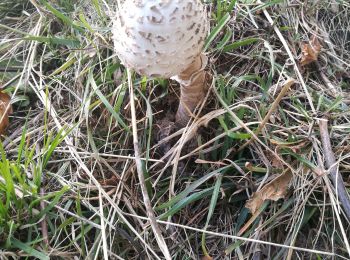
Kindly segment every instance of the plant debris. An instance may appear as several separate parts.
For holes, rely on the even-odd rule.
[[[308,65],[318,60],[318,57],[322,47],[317,37],[313,35],[309,43],[303,43],[302,46],[302,50],[301,65],[304,66]]]
[[[293,176],[292,172],[288,169],[286,172],[276,178],[266,185],[259,191],[254,193],[250,200],[247,201],[246,206],[251,212],[253,214],[255,214],[262,205],[265,200],[271,200],[276,201],[286,196],[290,182]]]
[[[349,189],[350,165],[350,123],[350,46],[349,42],[350,8],[348,1],[277,1],[202,1],[210,14],[210,32],[205,38],[205,53],[209,59],[205,70],[211,77],[210,90],[194,112],[188,113],[193,120],[180,129],[174,123],[181,92],[178,82],[158,77],[150,78],[128,73],[113,51],[110,13],[117,10],[117,3],[126,1],[46,1],[40,6],[37,1],[3,0],[0,5],[0,35],[0,80],[3,93],[11,93],[11,103],[17,105],[8,125],[8,114],[3,112],[4,126],[9,133],[0,146],[0,196],[4,205],[0,211],[1,251],[5,256],[41,259],[55,258],[158,259],[167,246],[171,259],[266,259],[350,259],[350,230],[338,183],[328,179],[343,176],[345,190]],[[129,1],[137,4],[150,3],[150,14],[157,11],[162,2],[165,9],[170,1]],[[326,150],[318,122],[322,118],[329,119]],[[182,2],[186,8],[194,10],[187,0]],[[3,104],[11,112],[6,94]],[[152,228],[150,220],[157,222],[159,230]],[[154,19],[146,16],[137,23]],[[143,37],[135,29],[134,37]],[[176,54],[173,62],[182,61]],[[162,19],[156,12],[155,20]],[[163,40],[152,34],[154,40]],[[147,211],[155,215],[148,218]],[[125,27],[134,26],[125,22]]]

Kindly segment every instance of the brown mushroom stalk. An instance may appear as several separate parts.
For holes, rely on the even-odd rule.
[[[189,67],[177,76],[173,78],[180,83],[181,88],[181,92],[180,96],[179,105],[176,116],[176,123],[180,126],[185,126],[188,122],[193,116],[193,112],[200,103],[204,99],[208,89],[207,77],[207,73],[205,70],[206,64],[207,66],[208,58],[204,54],[200,54]]]

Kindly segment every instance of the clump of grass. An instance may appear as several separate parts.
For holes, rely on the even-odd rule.
[[[50,211],[57,206],[64,193],[69,189],[65,186],[59,185],[48,194],[43,191],[49,176],[46,176],[47,172],[47,165],[51,157],[53,151],[60,143],[63,139],[60,132],[56,137],[49,133],[45,136],[44,145],[39,153],[37,144],[33,144],[26,138],[27,130],[24,126],[19,142],[18,149],[6,152],[2,142],[0,142],[0,153],[1,157],[0,164],[0,224],[1,236],[0,243],[4,249],[9,250],[22,251],[19,255],[35,257],[39,259],[49,259],[48,255],[42,252],[42,249],[47,250],[48,244],[48,236],[47,223],[53,223],[58,216],[54,214],[50,216]],[[46,229],[42,228],[46,225]]]
[[[332,145],[340,173],[348,184],[350,162],[347,153],[349,145],[349,77],[348,18],[349,6],[346,2],[326,1],[300,3],[240,1],[206,1],[211,16],[212,28],[205,47],[211,59],[210,70],[213,76],[211,91],[196,119],[187,127],[159,141],[156,137],[166,117],[175,112],[178,87],[174,82],[148,79],[133,75],[140,155],[148,193],[170,253],[174,259],[207,257],[248,259],[259,257],[268,259],[348,257],[349,223],[339,208],[334,188],[328,180],[317,120],[324,117],[329,120]],[[11,2],[6,1],[0,5],[0,29],[0,80],[2,87],[12,94],[15,113],[11,116],[11,125],[0,147],[1,161],[0,210],[1,248],[6,256],[32,256],[44,259],[50,256],[91,258],[144,259],[158,259],[161,252],[149,224],[137,176],[133,146],[127,74],[113,53],[108,16],[115,6],[94,0],[88,5],[82,1],[73,5],[71,1],[45,1],[36,6],[20,1],[13,6],[21,11],[12,12],[5,8]],[[294,173],[289,192],[284,200],[265,202],[255,216],[244,206],[247,200],[268,182],[288,169]],[[323,47],[317,63],[307,67],[300,67],[301,44],[313,35],[318,37]],[[276,107],[271,106],[288,77],[299,80],[280,101]],[[263,120],[274,109],[268,121]],[[274,22],[273,27],[268,20],[268,15]]]

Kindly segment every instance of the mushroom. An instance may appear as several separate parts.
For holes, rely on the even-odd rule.
[[[200,0],[127,0],[120,6],[113,23],[113,36],[115,51],[123,64],[127,67],[132,69],[138,73],[153,78],[158,77],[167,78],[171,78],[180,83],[181,89],[180,100],[178,110],[176,116],[176,123],[181,126],[185,126],[191,117],[191,114],[204,97],[207,89],[206,82],[206,73],[204,70],[207,64],[207,58],[202,52],[204,42],[208,29],[208,21],[207,14],[203,5]]]

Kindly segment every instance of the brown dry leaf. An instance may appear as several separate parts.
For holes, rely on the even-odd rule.
[[[204,260],[213,260],[213,257],[206,255],[208,256],[205,256],[201,259]]]
[[[257,211],[262,205],[265,200],[272,200],[276,201],[279,199],[284,198],[288,190],[288,187],[291,180],[293,176],[292,172],[289,170],[284,173],[278,177],[276,178],[266,185],[259,191],[253,194],[252,198],[251,199],[247,201],[246,206],[251,212],[253,214],[257,212]]]
[[[321,45],[317,37],[313,36],[312,37],[309,43],[303,43],[302,46],[302,52],[301,65],[304,66],[309,64],[315,61],[317,61],[319,53],[320,53],[321,49]]]
[[[9,95],[5,93],[0,90],[0,135],[4,134],[5,131],[9,124],[9,116],[12,112],[12,107],[10,103],[11,98],[10,97]]]

